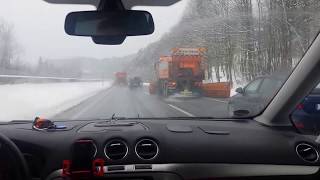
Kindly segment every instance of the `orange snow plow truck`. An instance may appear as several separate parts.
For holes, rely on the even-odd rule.
[[[230,96],[230,83],[228,82],[207,83],[203,83],[208,75],[208,66],[205,60],[204,55],[207,49],[203,48],[173,48],[170,56],[161,56],[158,62],[155,63],[155,75],[156,79],[150,84],[149,88],[150,94],[158,94],[162,96],[166,96],[175,95],[186,97],[198,97],[202,96],[215,97],[220,97],[224,98]]]
[[[119,85],[126,86],[127,84],[127,73],[125,72],[116,72],[115,75],[114,85]]]

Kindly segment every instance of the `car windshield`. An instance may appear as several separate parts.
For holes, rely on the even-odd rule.
[[[54,119],[76,120],[107,119],[112,117],[141,118],[197,117],[220,118],[252,117],[262,112],[276,94],[313,41],[319,31],[320,17],[320,1],[312,0],[182,0],[168,7],[148,6],[134,6],[133,10],[146,10],[152,14],[155,26],[154,34],[143,36],[128,36],[121,45],[103,45],[104,37],[80,37],[68,35],[64,29],[65,18],[69,12],[96,10],[93,5],[81,5],[51,4],[41,0],[26,1],[16,0],[1,0],[0,15],[0,121],[23,120],[31,120],[38,116]],[[127,1],[123,1],[125,7]]]

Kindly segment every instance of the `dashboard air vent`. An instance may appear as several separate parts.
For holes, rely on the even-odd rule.
[[[82,140],[78,140],[73,144],[72,153],[74,157],[74,158],[89,159],[94,159],[97,153],[97,147],[93,140],[85,139],[80,139]]]
[[[135,151],[138,157],[144,160],[150,160],[154,158],[158,155],[159,150],[158,146],[156,142],[150,139],[143,139],[139,141],[138,141],[135,147]]]
[[[72,162],[71,167],[72,171],[85,170],[90,170],[92,166],[92,162],[96,156],[97,152],[97,147],[94,141],[89,139],[80,139],[82,140],[77,140],[74,144],[73,143],[71,155],[72,153]]]
[[[104,150],[106,157],[112,160],[120,160],[124,158],[128,153],[128,147],[126,143],[124,141],[120,140],[112,140],[106,143]]]
[[[319,158],[319,154],[317,150],[311,145],[305,143],[301,143],[296,146],[296,151],[299,157],[304,160],[304,161],[313,163],[317,162]]]

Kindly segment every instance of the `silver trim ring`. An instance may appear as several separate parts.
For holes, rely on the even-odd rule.
[[[105,150],[103,150],[106,157],[110,160],[111,160],[115,161],[124,159],[127,155],[129,150],[128,146],[126,142],[120,139],[112,139],[110,140],[105,144],[104,149]],[[120,159],[116,159],[116,160],[109,157],[106,152],[106,146],[112,143],[113,142],[115,141],[118,141],[123,143],[124,144],[126,148],[126,152],[124,156]]]
[[[95,141],[91,141],[91,142],[93,145],[95,149],[95,152],[93,158],[95,158],[97,154],[97,145],[93,142]]]
[[[305,143],[301,143],[297,145],[295,149],[298,156],[303,160],[310,163],[317,163],[319,159],[319,154],[316,148],[313,146],[309,144]],[[317,156],[316,160],[312,161],[307,160],[299,154],[298,149],[299,146],[303,146],[302,145],[308,146],[309,147],[315,151]]]
[[[153,140],[148,138],[145,138],[140,140],[136,143],[135,148],[135,152],[138,157],[143,160],[152,160],[156,158],[158,156],[159,152],[159,147],[157,143]],[[141,141],[145,141],[143,140],[148,140],[152,142],[156,145],[157,150],[155,156],[151,158],[147,159],[141,157],[137,152],[137,146]]]

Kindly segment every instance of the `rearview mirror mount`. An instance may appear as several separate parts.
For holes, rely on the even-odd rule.
[[[123,11],[89,11],[73,12],[67,15],[65,22],[65,32],[70,35],[79,36],[89,36],[93,37],[106,36],[133,36],[148,35],[154,33],[154,24],[152,16],[149,12],[145,11],[127,10]]]
[[[123,43],[126,38],[126,36],[98,36],[96,37],[92,37],[92,39],[95,44],[106,45],[118,45]]]

